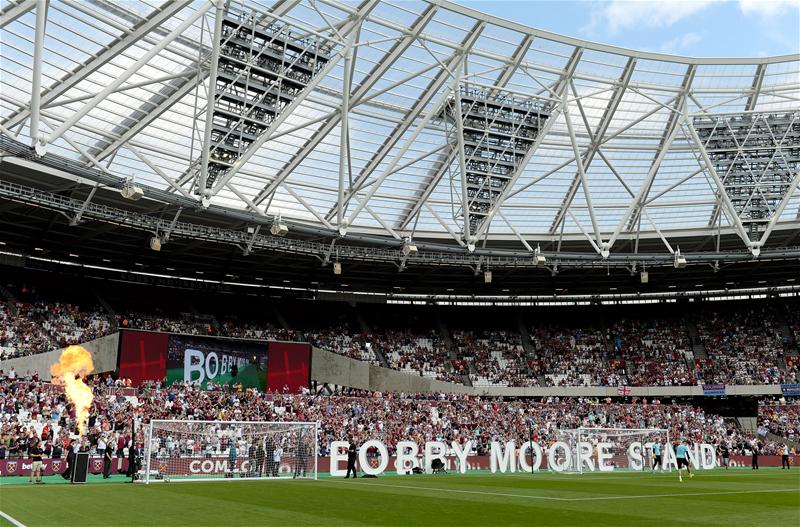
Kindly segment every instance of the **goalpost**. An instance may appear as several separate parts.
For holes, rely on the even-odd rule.
[[[168,420],[152,420],[147,430],[144,452],[141,481],[145,483],[179,481],[286,479],[296,478],[317,479],[318,435],[318,422],[204,421]]]
[[[655,469],[671,471],[673,465],[669,461],[667,452],[671,452],[669,430],[653,428],[634,429],[624,428],[589,428],[581,427],[576,429],[562,430],[558,439],[569,445],[570,458],[565,473],[581,474],[585,472],[601,471],[600,464],[618,470],[645,472],[651,471],[655,459],[656,445],[660,445],[661,463]],[[562,458],[557,461],[567,465],[567,460]]]

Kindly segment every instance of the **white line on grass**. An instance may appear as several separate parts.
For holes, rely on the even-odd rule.
[[[6,513],[2,511],[0,511],[0,515],[11,523],[16,527],[26,527],[24,524],[18,521],[11,516]]]
[[[559,501],[568,501],[568,498],[563,498],[548,496],[525,495],[517,494],[503,493],[480,491],[475,491],[456,489],[452,489],[436,487],[426,487],[410,485],[403,485],[374,483],[352,482],[345,482],[341,480],[325,480],[334,483],[339,483],[347,485],[370,485],[374,487],[383,487],[400,488],[418,490],[425,490],[446,492],[470,494],[499,496],[506,497],[510,497]]]
[[[649,495],[615,496],[584,497],[576,498],[563,498],[559,497],[519,494],[501,493],[485,491],[476,491],[435,487],[428,487],[408,485],[401,485],[377,483],[347,482],[339,480],[327,480],[333,483],[339,483],[347,485],[370,485],[374,487],[383,487],[458,493],[471,494],[529,499],[536,499],[558,501],[590,501],[605,500],[638,499],[673,497],[742,494],[793,492],[799,492],[798,489],[753,490],[686,493],[655,494]]]
[[[582,501],[605,500],[639,499],[669,497],[680,497],[695,496],[718,495],[745,494],[768,493],[795,492],[800,494],[800,489],[772,489],[768,490],[753,490],[731,491],[700,492],[698,493],[679,493],[663,494],[643,495],[621,496],[606,496],[592,497],[570,498],[564,498],[569,501]]]

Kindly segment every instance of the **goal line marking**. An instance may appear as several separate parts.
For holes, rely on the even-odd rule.
[[[26,527],[25,525],[6,513],[1,510],[0,511],[0,515],[11,523],[16,527]]]
[[[699,496],[767,493],[798,492],[798,489],[781,489],[703,492],[689,493],[678,493],[624,496],[615,495],[609,496],[567,498],[550,496],[504,493],[458,489],[452,489],[436,487],[428,487],[409,485],[386,484],[380,483],[346,482],[339,480],[319,480],[348,485],[370,485],[374,487],[403,488],[403,489],[422,490],[480,495],[534,499],[569,502],[574,501],[588,501],[655,498]]]

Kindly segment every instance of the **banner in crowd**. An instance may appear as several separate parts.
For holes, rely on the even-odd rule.
[[[32,459],[0,459],[0,476],[12,476],[16,475],[25,476],[30,476],[32,463]],[[63,474],[66,469],[66,459],[43,459],[42,464],[42,474],[46,476],[58,474]],[[122,472],[123,473],[127,471],[128,463],[128,458],[114,458],[112,461],[112,473]],[[93,474],[102,474],[103,462],[102,458],[98,456],[89,459],[89,472]]]
[[[704,396],[726,396],[726,384],[702,384]]]
[[[267,390],[267,351],[265,343],[208,337],[171,334],[168,339],[168,349],[166,379],[168,384],[178,381],[198,382],[202,388],[206,388],[209,382],[222,385],[240,385],[244,388],[252,387]]]
[[[800,396],[800,384],[781,384],[781,391],[783,395],[794,396]]]

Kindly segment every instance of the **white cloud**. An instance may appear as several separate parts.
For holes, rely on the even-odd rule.
[[[793,10],[796,17],[800,3],[796,0],[739,0],[739,8],[744,15],[757,15],[766,18],[780,15],[787,11]]]
[[[698,43],[702,40],[702,34],[694,32],[689,32],[682,35],[679,35],[672,39],[663,43],[660,48],[660,51],[667,53],[677,53],[684,52],[692,46]]]
[[[585,33],[595,33],[599,30],[605,30],[612,35],[624,29],[641,28],[669,27],[701,11],[714,2],[709,0],[660,0],[650,1],[615,0],[600,4],[598,9],[593,12],[590,24],[582,29]]]

